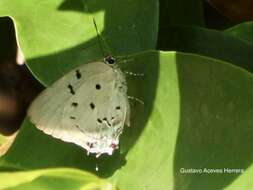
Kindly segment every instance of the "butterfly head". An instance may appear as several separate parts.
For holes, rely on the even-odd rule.
[[[110,55],[104,58],[104,63],[110,66],[111,66],[115,65],[116,61],[114,57]]]

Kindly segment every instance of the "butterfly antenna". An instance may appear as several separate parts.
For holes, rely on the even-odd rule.
[[[93,22],[96,32],[99,46],[102,52],[104,57],[108,56],[108,54],[111,55],[111,51],[108,44],[107,44],[105,39],[102,36],[99,31],[95,20],[93,16],[88,7],[88,1],[86,0],[84,0],[84,6],[86,10],[92,18]],[[103,48],[103,46],[102,42],[104,42],[106,48]],[[107,49],[107,52],[104,50]]]
[[[98,41],[100,48],[103,53],[103,56],[106,57],[107,56],[104,49],[103,48],[102,43],[103,39],[98,30],[98,28],[95,20],[94,17],[92,17],[93,23],[95,27],[96,32]]]

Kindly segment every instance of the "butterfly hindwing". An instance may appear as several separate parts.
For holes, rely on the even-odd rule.
[[[102,62],[93,62],[79,67],[71,71],[53,84],[39,95],[29,108],[28,113],[32,121],[36,126],[47,134],[51,135],[64,141],[71,142],[83,147],[88,151],[99,154],[106,153],[111,154],[118,142],[118,137],[122,132],[124,125],[124,123],[129,124],[129,117],[130,111],[126,91],[126,86],[124,76],[118,68],[116,69],[107,65]]]

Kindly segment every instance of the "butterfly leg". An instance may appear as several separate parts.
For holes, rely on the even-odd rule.
[[[135,60],[132,58],[124,57],[126,58],[120,58],[115,61],[118,63],[123,63],[132,62]],[[127,75],[139,77],[140,76],[141,77],[145,75],[142,73],[135,73],[128,71],[123,71],[123,73],[125,73]]]
[[[145,75],[142,73],[135,73],[127,71],[124,71],[125,74],[131,76],[139,77],[143,77]]]
[[[98,152],[100,153],[97,153],[95,157],[98,158],[100,157],[102,153]]]
[[[123,57],[117,58],[116,62],[119,63],[123,63],[132,62],[135,60],[132,58],[128,58],[130,57],[127,56]]]
[[[144,105],[144,101],[143,101],[140,99],[135,97],[129,96],[128,95],[128,99],[141,103],[143,105]]]

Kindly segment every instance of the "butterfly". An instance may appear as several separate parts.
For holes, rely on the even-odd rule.
[[[127,94],[127,85],[124,73],[120,69],[116,61],[112,56],[108,56],[102,61],[93,62],[82,65],[70,71],[46,89],[33,101],[28,110],[28,115],[32,123],[39,129],[45,133],[66,142],[70,142],[80,146],[88,151],[86,153],[95,153],[97,157],[105,153],[112,155],[113,151],[118,148],[119,142],[119,138],[123,131],[124,125],[130,126],[130,107]]]

